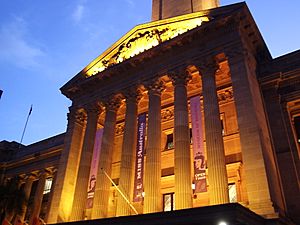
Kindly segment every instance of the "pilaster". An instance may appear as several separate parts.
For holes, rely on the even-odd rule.
[[[228,59],[230,68],[231,78],[236,109],[237,111],[237,119],[239,128],[240,136],[241,149],[243,157],[246,185],[249,203],[249,208],[258,214],[268,217],[274,217],[276,216],[272,201],[268,180],[266,164],[265,165],[264,156],[263,141],[261,135],[261,130],[257,116],[258,116],[259,107],[254,105],[256,100],[258,104],[260,96],[255,94],[254,87],[250,87],[256,84],[250,81],[255,79],[255,75],[253,71],[252,72],[246,60],[246,56],[247,52],[244,52],[242,48],[238,53],[231,51],[226,52]],[[274,161],[269,163],[274,163]]]
[[[68,115],[68,124],[65,138],[64,142],[64,146],[59,162],[56,182],[54,191],[47,220],[47,223],[67,222],[69,220],[72,208],[73,201],[76,181],[83,140],[85,130],[86,122],[86,116],[82,109],[79,109],[73,106],[72,106]]]

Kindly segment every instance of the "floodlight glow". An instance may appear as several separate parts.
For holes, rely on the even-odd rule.
[[[217,224],[219,225],[228,225],[226,222],[222,221]]]

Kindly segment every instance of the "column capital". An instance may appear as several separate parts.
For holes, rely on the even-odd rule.
[[[89,103],[85,105],[84,104],[84,108],[89,116],[89,114],[94,114],[99,115],[101,112],[102,111],[101,106],[99,102],[92,102],[94,103]]]
[[[26,174],[24,179],[30,181],[28,180],[33,180],[37,179],[37,175],[36,174],[28,173],[30,174]]]
[[[49,168],[46,168],[45,170],[45,174],[46,172],[49,176],[53,176],[57,171],[57,168],[53,167]]]
[[[177,70],[173,70],[169,72],[168,71],[168,75],[171,80],[173,84],[173,86],[180,85],[185,85],[185,87],[191,78],[191,77],[190,73],[187,70],[183,69],[179,69]]]
[[[142,97],[142,93],[141,89],[136,87],[132,87],[132,88],[127,89],[122,92],[122,93],[126,100],[126,102],[131,102],[133,101],[137,103],[138,105],[138,103],[141,99]]]
[[[214,57],[208,57],[203,60],[202,60],[196,64],[198,69],[202,76],[210,76],[208,75],[214,76],[216,72],[219,68],[219,64],[218,63]]]
[[[48,177],[50,173],[49,172],[47,169],[41,169],[43,170],[36,171],[35,174],[37,179],[40,179],[42,177]]]
[[[162,91],[165,89],[165,85],[163,81],[159,78],[160,79],[154,79],[150,81],[149,81],[144,85],[148,91],[149,94],[160,95],[161,95]]]
[[[105,109],[106,107],[106,112],[109,111],[114,111],[116,112],[119,108],[121,104],[121,96],[119,95],[113,95],[115,96],[111,96],[105,99],[103,105],[104,103]]]
[[[225,54],[227,58],[227,60],[233,61],[234,62],[238,62],[250,57],[250,53],[249,50],[243,47],[237,47],[237,48],[225,50]]]
[[[73,107],[69,107],[69,113],[67,115],[68,123],[71,124],[74,122],[79,123],[77,124],[83,125],[86,120],[86,114],[82,109],[75,107],[77,108]]]

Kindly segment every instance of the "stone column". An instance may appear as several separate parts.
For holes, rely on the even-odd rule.
[[[32,187],[33,182],[36,177],[32,175],[28,175],[25,179],[24,192],[26,200],[27,199],[29,199]],[[25,218],[27,210],[27,204],[23,205],[23,208],[22,213],[19,214],[19,219],[23,222]]]
[[[82,109],[79,109],[73,106],[72,106],[68,115],[68,123],[67,130],[65,136],[64,143],[64,147],[61,154],[59,162],[57,174],[57,178],[55,183],[55,187],[50,207],[49,213],[47,219],[47,223],[67,222],[69,220],[72,208],[77,174],[79,166],[80,154],[81,154],[83,139],[85,131],[86,120],[86,116]]]
[[[98,103],[95,103],[84,106],[87,112],[87,125],[84,137],[83,146],[79,167],[75,189],[73,205],[70,220],[75,221],[84,220],[84,211],[86,207],[87,197],[87,193],[89,182],[89,176],[91,165],[94,146],[97,127],[98,120],[100,112],[100,107]]]
[[[91,214],[92,219],[101,218],[106,218],[108,211],[108,207],[111,183],[104,173],[105,171],[111,177],[112,161],[112,155],[114,147],[114,142],[116,121],[117,111],[120,105],[120,98],[115,97],[105,103],[105,108],[106,112],[105,119],[103,135],[102,140],[100,156],[96,181],[96,186],[95,190],[93,206],[92,211],[92,216]]]
[[[229,51],[225,53],[228,57],[235,104],[236,108],[240,139],[245,175],[245,180],[249,203],[249,208],[258,214],[270,217],[274,216],[274,210],[271,198],[270,188],[278,188],[270,182],[278,176],[275,174],[268,178],[267,173],[267,163],[273,164],[274,162],[271,157],[273,153],[267,153],[266,148],[264,153],[264,140],[262,130],[265,122],[259,121],[265,117],[263,107],[260,102],[261,98],[254,68],[251,69],[250,64],[250,59],[247,59],[243,49],[235,49],[237,52]],[[267,162],[264,161],[264,157],[266,157]],[[269,134],[267,130],[266,135]]]
[[[185,71],[180,71],[170,74],[175,90],[174,97],[174,145],[175,149],[174,153],[175,163],[175,202],[176,209],[192,208],[192,184],[191,165],[190,142],[189,119],[188,114],[187,91],[187,83],[191,76]]]
[[[199,67],[202,79],[202,87],[204,107],[205,130],[206,142],[207,160],[208,170],[209,190],[209,194],[210,204],[213,205],[227,203],[229,202],[228,185],[228,181],[226,168],[224,147],[221,124],[218,100],[217,95],[216,83],[215,74],[218,67],[214,59],[209,60],[203,64]]]
[[[144,213],[150,213],[157,212],[161,211],[162,207],[161,186],[161,93],[163,89],[163,81],[157,80],[147,86],[149,98],[148,126],[147,131],[146,158],[144,180],[144,189],[145,193],[144,204]]]
[[[126,98],[126,106],[125,125],[124,130],[122,150],[120,170],[119,188],[124,194],[131,203],[133,194],[133,186],[135,154],[137,138],[137,114],[138,110],[137,106],[140,96],[136,89],[125,93],[124,94]],[[123,216],[130,215],[132,210],[128,204],[122,196],[119,196],[118,200],[116,216]]]
[[[33,204],[32,211],[30,218],[30,223],[28,224],[32,225],[35,224],[35,220],[38,220],[42,204],[43,197],[43,193],[47,176],[48,176],[48,173],[45,171],[40,174],[36,191],[34,196],[34,200]]]

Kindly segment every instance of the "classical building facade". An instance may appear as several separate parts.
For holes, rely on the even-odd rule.
[[[42,217],[49,223],[55,223],[163,212],[177,210],[179,215],[187,209],[209,206],[218,208],[229,203],[238,203],[257,216],[275,224],[300,224],[299,160],[300,76],[300,52],[296,51],[273,60],[245,3],[241,3],[220,7],[218,1],[184,0],[153,0],[152,22],[136,26],[61,88],[62,93],[72,101],[68,116],[68,124],[66,133],[23,148],[17,154],[1,164],[2,180],[7,182],[17,174],[25,191],[33,200],[27,211],[29,220],[38,216]],[[45,185],[52,183],[45,202]],[[261,224],[254,221],[247,224]]]

